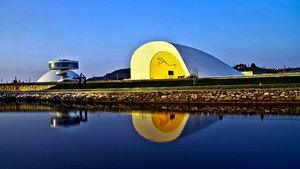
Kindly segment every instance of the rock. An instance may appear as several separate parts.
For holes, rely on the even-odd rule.
[[[225,101],[231,101],[233,99],[230,97],[226,97],[222,100]]]
[[[164,99],[168,97],[166,95],[162,95],[161,98],[162,99]]]

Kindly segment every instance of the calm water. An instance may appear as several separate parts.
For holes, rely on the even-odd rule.
[[[282,115],[230,115],[202,114],[194,115],[186,113],[135,111],[121,113],[107,112],[81,112],[42,111],[37,108],[33,111],[24,112],[4,111],[0,112],[0,169],[48,169],[68,168],[72,169],[93,168],[156,168],[231,168],[300,168],[300,116]]]

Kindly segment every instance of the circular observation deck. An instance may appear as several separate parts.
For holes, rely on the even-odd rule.
[[[60,59],[58,60],[51,61],[47,62],[49,63],[49,69],[52,70],[72,70],[77,69],[79,68],[79,64],[78,61],[76,61],[65,59]]]

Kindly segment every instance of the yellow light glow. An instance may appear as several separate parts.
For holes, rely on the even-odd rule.
[[[133,55],[131,59],[130,65],[131,77],[132,80],[149,79],[151,79],[150,66],[152,64],[153,58],[156,55],[160,55],[164,53],[168,53],[166,57],[166,60],[171,59],[171,61],[166,61],[171,63],[173,59],[179,66],[178,71],[177,68],[175,73],[174,71],[174,77],[178,78],[178,76],[181,76],[188,77],[190,74],[180,54],[176,48],[175,46],[170,43],[162,41],[153,41],[155,42],[150,42],[143,45],[137,49],[136,50]],[[164,77],[164,73],[168,75],[168,70],[167,72],[157,73],[154,72],[152,73],[155,79],[168,79],[171,77],[169,76]],[[167,68],[163,68],[162,71],[165,69]]]
[[[253,71],[241,71],[242,74],[246,76],[253,76],[253,74],[254,76]]]
[[[171,112],[165,113],[161,113],[133,111],[132,114],[132,122],[134,127],[138,134],[147,139],[156,142],[160,143],[165,142],[169,142],[178,138],[181,134],[189,118],[189,114],[185,113],[169,113]]]
[[[168,113],[161,114],[162,113],[158,114],[152,114],[152,119],[154,126],[158,129],[163,132],[171,132],[177,129],[183,121],[185,114],[176,113],[172,114]]]
[[[151,61],[150,66],[150,75],[151,79],[166,79],[173,78],[184,77],[186,76],[182,66],[178,60],[172,53],[165,51],[161,51],[154,55]]]

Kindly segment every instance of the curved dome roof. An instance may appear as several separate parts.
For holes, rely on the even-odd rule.
[[[40,77],[37,81],[38,82],[57,82],[61,77],[56,75],[57,70],[56,72],[56,70],[51,70],[47,72]],[[79,75],[76,72],[72,71],[68,71],[67,74],[68,77],[67,80],[73,80],[74,77]]]
[[[141,46],[136,50],[132,56],[130,64],[131,70],[131,79],[135,80],[140,79],[151,79],[151,72],[150,74],[152,60],[157,54],[161,52],[170,53],[174,57],[175,57],[178,62],[181,66],[185,77],[187,77],[195,73],[200,77],[206,77],[229,76],[241,76],[242,74],[225,63],[215,57],[200,50],[185,46],[177,44],[167,42],[163,41],[154,41],[145,44]],[[174,63],[170,65],[175,65]]]
[[[172,43],[176,48],[179,52],[186,65],[189,70],[190,73],[193,73],[193,69],[197,69],[199,77],[216,76],[227,76],[242,75],[240,72],[215,57],[203,51],[193,48],[177,44]]]

